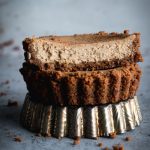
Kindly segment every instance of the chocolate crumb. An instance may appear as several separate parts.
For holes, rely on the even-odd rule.
[[[80,137],[75,137],[73,144],[76,145],[80,144]]]
[[[0,49],[4,49],[3,48],[11,45],[15,42],[13,40],[10,40],[6,41],[2,43],[0,43]]]
[[[5,96],[8,95],[4,92],[0,92],[0,98],[1,96]]]
[[[9,84],[9,80],[7,80],[3,83],[5,84]]]
[[[124,150],[124,145],[120,144],[119,146],[119,150]]]
[[[119,149],[118,145],[114,145],[113,148],[113,150],[119,150]]]
[[[124,150],[124,146],[121,144],[117,144],[113,146],[113,150]]]
[[[7,106],[9,107],[16,106],[14,107],[18,106],[18,102],[17,101],[13,101],[9,100]]]
[[[103,143],[98,143],[98,146],[101,147],[103,146]]]
[[[102,150],[110,150],[108,149],[110,148],[106,147]]]
[[[127,35],[129,35],[129,30],[124,30],[124,34]]]
[[[116,132],[113,132],[109,134],[109,137],[113,139],[116,138],[117,134],[116,136]]]
[[[131,141],[132,139],[132,137],[128,136],[126,138],[125,136],[125,141]]]
[[[13,139],[17,142],[21,142],[22,141],[21,137],[17,136]]]
[[[8,80],[5,81],[0,83],[3,85],[5,84],[5,85],[10,83],[10,81]]]

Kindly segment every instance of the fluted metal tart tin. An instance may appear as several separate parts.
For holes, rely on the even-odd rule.
[[[117,134],[126,132],[130,130],[135,129],[135,127],[139,125],[142,120],[142,118],[139,106],[137,97],[136,96],[133,98],[116,104],[112,104],[95,106],[84,106],[86,107],[69,106],[65,107],[59,106],[44,105],[39,103],[35,103],[30,100],[31,98],[29,94],[27,94],[25,100],[22,110],[20,120],[22,125],[26,128],[34,132],[39,133],[45,136],[52,136],[60,138],[61,137],[68,137],[72,138],[77,137],[96,138],[100,136],[108,136],[112,133],[116,132]]]

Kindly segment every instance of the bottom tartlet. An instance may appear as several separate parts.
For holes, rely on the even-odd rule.
[[[116,104],[112,104],[95,106],[87,106],[83,107],[71,106],[64,107],[58,106],[45,105],[31,101],[30,98],[31,98],[29,94],[27,94],[25,100],[21,114],[20,120],[22,125],[29,130],[34,132],[39,133],[44,136],[52,136],[60,138],[61,137],[68,137],[73,138],[77,137],[96,138],[100,136],[108,136],[112,133],[123,133],[130,130],[135,129],[135,127],[139,125],[142,119],[140,109],[138,103],[137,97],[136,96],[133,98]]]
[[[41,103],[45,105],[55,105],[66,106],[70,105],[79,106],[91,105],[93,106],[103,104],[115,103],[134,97],[139,86],[141,74],[141,68],[136,64],[131,64],[131,65],[124,67],[115,68],[106,70],[88,71],[66,72],[59,71],[53,70],[54,71],[39,70],[35,70],[28,66],[24,66],[20,71],[22,74],[26,83],[29,92],[32,98],[31,101]]]

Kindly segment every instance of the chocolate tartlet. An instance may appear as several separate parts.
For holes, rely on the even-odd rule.
[[[137,89],[138,89],[141,75],[141,70],[137,63],[144,61],[139,50],[140,44],[140,33],[129,34],[127,30],[122,33],[109,33],[101,32],[93,34],[84,34],[68,36],[51,36],[35,38],[26,38],[23,42],[23,46],[25,53],[25,61],[20,71],[26,83],[28,91],[23,107],[20,120],[23,126],[30,130],[41,134],[45,136],[54,136],[59,138],[65,136],[73,138],[83,136],[89,138],[96,138],[99,136],[109,136],[113,133],[119,134],[133,129],[140,124],[142,119],[136,95]]]
[[[74,71],[86,71],[86,70],[90,71],[94,70],[107,69],[123,66],[129,65],[131,63],[135,63],[143,60],[143,59],[139,50],[140,42],[140,34],[138,33],[129,34],[125,30],[124,33],[111,33],[109,34],[104,32],[100,32],[95,34],[85,34],[69,36],[52,36],[36,38],[26,38],[23,42],[23,47],[25,51],[25,58],[28,63],[36,66],[43,70],[47,70]]]
[[[24,66],[20,71],[22,74],[27,85],[27,88],[30,93],[31,97],[38,102],[45,104],[56,105],[61,105],[65,106],[70,105],[98,105],[103,104],[114,103],[131,98],[134,96],[138,88],[141,74],[141,70],[137,64],[131,64],[130,66],[104,70],[92,71],[82,71],[70,72],[38,70],[34,70],[28,66]]]

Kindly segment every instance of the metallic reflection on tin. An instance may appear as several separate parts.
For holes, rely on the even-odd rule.
[[[136,109],[137,117],[137,123],[139,119],[140,122],[141,120],[142,122],[142,117],[141,113],[140,108],[137,97],[135,97],[134,100],[135,105]]]
[[[130,102],[132,101],[128,101],[124,102],[124,110],[125,116],[124,114],[125,118],[126,126],[126,130],[131,130],[135,128],[135,123],[133,117],[134,119],[132,112],[132,110],[134,107],[131,109],[131,107]]]
[[[50,131],[51,127],[50,129],[51,125],[51,120],[52,116],[51,118],[52,114],[52,106],[46,106],[43,108],[42,115],[40,114],[39,113],[40,117],[39,115],[40,119],[39,117],[39,122],[41,122],[40,129],[40,133],[42,133],[44,135],[48,135],[49,137],[51,130]]]
[[[126,130],[126,121],[125,116],[126,118],[125,114],[126,110],[125,111],[123,105],[122,107],[122,102],[118,104],[114,104],[112,105],[113,113],[114,126],[116,134],[117,133],[124,133]]]
[[[83,134],[83,117],[82,108],[74,107],[68,107],[67,115],[68,114],[67,122],[68,128],[67,126],[68,133],[67,131],[67,136],[72,138],[75,137],[81,137]]]
[[[53,132],[54,130],[53,135],[56,137],[62,137],[66,136],[67,122],[67,117],[66,119],[67,115],[67,111],[66,107],[55,107],[55,115],[54,124],[54,128]]]
[[[109,133],[111,133],[115,131],[114,126],[114,122],[112,109],[112,105],[110,104],[111,105],[107,105],[107,107],[101,106],[100,105],[98,111],[99,115],[98,113],[99,118],[99,122],[100,136],[109,136]]]
[[[97,111],[98,113],[98,109],[95,105],[95,107],[87,106],[89,107],[84,107],[83,110],[83,116],[84,132],[84,136],[88,138],[96,138],[98,135],[98,116]]]
[[[54,106],[45,106],[41,104],[35,103],[30,100],[29,94],[27,94],[25,100],[21,114],[20,120],[24,127],[25,127],[32,131],[41,133],[43,135],[59,137],[63,137],[65,136],[73,138],[75,137],[79,137],[83,136],[89,138],[95,138],[99,136],[107,136],[113,132],[119,133],[123,133],[134,128],[139,125],[142,119],[138,101],[136,96],[132,99],[115,104],[102,105],[96,106],[87,106],[83,107],[71,106],[66,107]]]

